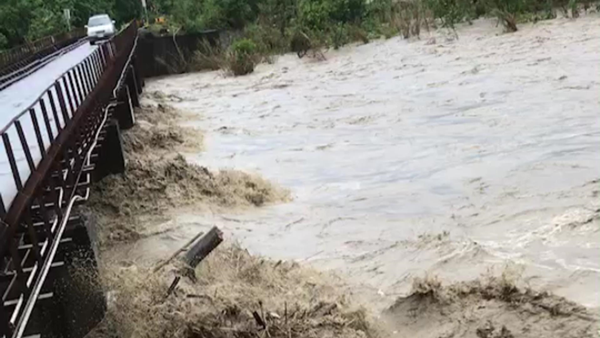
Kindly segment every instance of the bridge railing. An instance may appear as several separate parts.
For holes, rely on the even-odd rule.
[[[47,150],[72,118],[85,99],[94,89],[104,72],[111,54],[114,47],[113,43],[107,43],[100,46],[80,63],[74,66],[65,72],[51,85],[29,106],[7,123],[0,133],[3,151],[0,151],[0,186],[4,188],[0,193],[0,217],[4,217],[18,191],[22,190],[25,183],[40,161],[46,154]]]
[[[10,277],[6,281],[0,309],[0,336],[18,338],[23,336],[31,312],[39,296],[47,274],[51,267],[74,203],[79,199],[87,199],[88,187],[85,177],[89,180],[90,158],[109,115],[108,103],[114,102],[130,68],[137,41],[137,25],[133,22],[129,27],[107,42],[101,45],[84,60],[67,71],[32,104],[0,131],[4,151],[0,151],[0,187],[5,187],[1,197],[0,214],[2,221],[0,228],[0,277]]]
[[[58,49],[62,48],[84,37],[85,37],[85,29],[79,28],[68,32],[62,33],[46,37],[0,52],[0,76],[7,74],[25,66],[36,59],[47,55]]]

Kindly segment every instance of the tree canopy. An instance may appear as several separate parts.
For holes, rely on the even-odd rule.
[[[192,32],[207,29],[226,29],[245,32],[248,37],[258,43],[260,48],[278,49],[275,45],[288,45],[287,40],[299,32],[309,33],[322,40],[330,40],[334,46],[359,38],[365,42],[368,36],[390,36],[401,32],[406,37],[419,33],[421,26],[435,25],[437,20],[444,27],[453,28],[456,23],[471,20],[482,15],[497,17],[510,32],[516,30],[517,21],[549,19],[556,16],[554,9],[558,7],[568,16],[578,17],[580,3],[586,11],[594,1],[600,9],[600,0],[413,0],[406,1],[385,0],[146,0],[151,23],[158,17],[164,17],[170,32]],[[63,9],[71,9],[71,27],[83,27],[90,15],[107,13],[121,25],[133,19],[142,17],[141,0],[0,0],[0,50],[68,30],[63,15]],[[164,31],[164,21],[160,20],[159,30]]]

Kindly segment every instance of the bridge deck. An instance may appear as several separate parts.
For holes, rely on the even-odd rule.
[[[134,21],[117,35],[96,47],[76,44],[52,63],[42,70],[7,92],[2,92],[0,107],[1,122],[0,129],[0,191],[2,195],[0,234],[0,269],[4,276],[0,288],[3,295],[0,310],[0,336],[18,338],[40,334],[55,336],[72,335],[79,331],[86,332],[99,322],[104,311],[104,295],[97,298],[97,319],[81,312],[79,304],[71,305],[61,291],[71,278],[65,272],[78,254],[62,256],[65,252],[80,252],[79,248],[68,248],[63,240],[71,238],[77,229],[88,230],[80,224],[71,223],[72,216],[77,218],[77,211],[72,207],[87,200],[92,171],[98,163],[101,175],[123,168],[105,168],[101,165],[116,155],[122,155],[121,149],[106,147],[107,142],[119,142],[119,134],[109,137],[108,129],[119,124],[106,123],[114,119],[133,121],[133,106],[139,105],[138,96],[144,83],[135,67],[138,24]],[[91,239],[87,233],[82,233],[82,245],[89,248]],[[65,271],[54,264],[62,261],[68,267]],[[92,249],[90,260],[95,261]],[[48,291],[54,295],[50,299]]]
[[[0,92],[0,129],[5,127],[14,118],[33,103],[64,73],[84,59],[98,48],[86,42],[80,46],[55,59],[37,71],[8,87]],[[17,193],[17,189],[6,154],[3,150],[4,145],[0,145],[0,194],[5,206],[9,206]],[[9,135],[23,184],[28,179],[30,172],[16,129],[13,127],[9,129]],[[41,156],[31,120],[28,116],[20,118],[25,136],[35,164],[39,163]],[[50,145],[50,140],[40,112],[39,102],[34,107],[40,123],[44,145],[47,150]],[[50,117],[52,133],[57,135],[57,127],[54,119]],[[59,113],[59,124],[64,127],[63,115]],[[71,107],[67,103],[67,112],[72,115]],[[55,100],[57,96],[55,91],[51,90]],[[73,96],[67,86],[67,91]],[[78,105],[74,102],[76,110]]]

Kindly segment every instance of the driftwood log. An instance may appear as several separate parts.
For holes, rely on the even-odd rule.
[[[223,233],[216,227],[214,227],[209,231],[196,242],[186,253],[183,260],[192,268],[194,268],[223,241]]]
[[[174,253],[167,259],[163,261],[159,264],[153,269],[153,273],[158,271],[169,263],[182,252],[184,251],[191,245],[201,236],[203,235],[203,232],[200,232],[195,236],[188,242]]]

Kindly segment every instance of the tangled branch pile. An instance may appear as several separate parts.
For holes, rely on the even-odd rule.
[[[193,282],[186,278],[182,279],[177,289],[167,297],[167,289],[172,278],[171,271],[153,274],[148,270],[139,270],[134,267],[113,269],[105,272],[107,287],[113,291],[115,301],[111,302],[105,322],[93,333],[92,338],[115,336],[158,338],[166,337],[181,338],[204,337],[222,338],[245,337],[304,337],[308,338],[335,337],[358,338],[379,336],[364,310],[356,307],[341,292],[339,283],[334,278],[300,266],[296,263],[277,262],[250,255],[247,251],[235,246],[222,246],[214,251],[196,269],[197,282]],[[260,316],[266,325],[258,325],[253,312]]]

